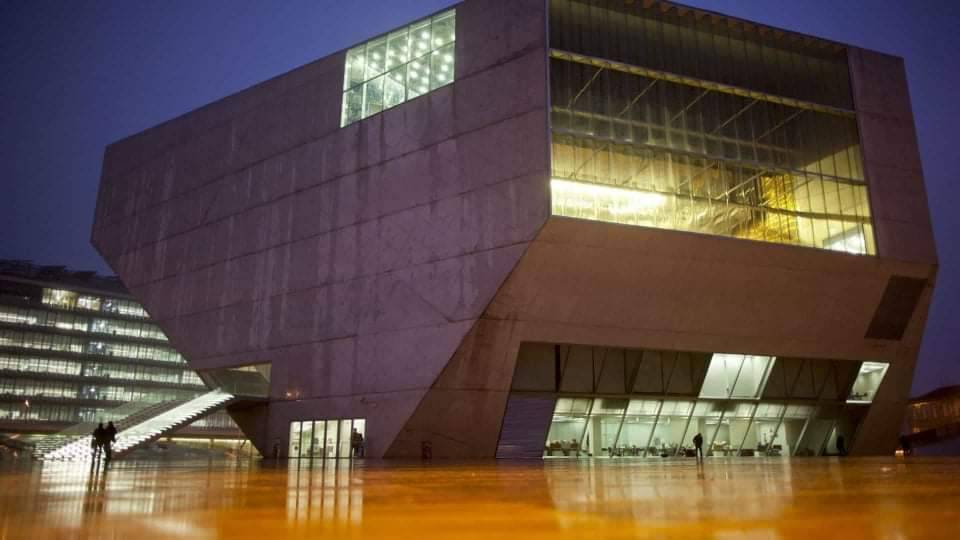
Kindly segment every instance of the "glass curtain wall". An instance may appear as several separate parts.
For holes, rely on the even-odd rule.
[[[290,423],[288,454],[289,459],[330,458],[344,458],[363,457],[365,452],[366,420],[358,417],[358,419],[348,419],[295,421]]]
[[[722,457],[744,456],[751,457],[769,457],[835,454],[836,436],[842,434],[849,448],[864,407],[851,406],[778,403],[761,401],[592,398],[559,397],[544,448],[544,457],[655,457],[694,456],[693,439],[698,432],[704,438],[704,455]]]
[[[852,111],[845,51],[831,44],[805,45],[742,28],[713,16],[680,15],[676,9],[643,8],[639,2],[626,7],[586,0],[552,0],[551,5],[551,41],[552,203],[554,215],[814,247],[859,254],[875,254],[874,238],[855,115]]]
[[[345,126],[396,106],[453,82],[455,64],[455,10],[450,10],[428,19],[422,20],[350,49],[347,53],[344,80],[341,127]]]

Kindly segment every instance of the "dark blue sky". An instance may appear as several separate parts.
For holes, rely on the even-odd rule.
[[[0,239],[0,258],[20,258],[106,272],[110,271],[88,242],[104,145],[455,2],[447,0],[313,0],[283,1],[200,0],[84,2],[80,1],[0,0]],[[960,384],[960,319],[953,312],[960,299],[960,243],[953,237],[960,229],[960,178],[960,151],[955,149],[960,81],[956,59],[960,49],[960,2],[953,0],[687,0],[687,4],[905,57],[941,264],[936,294],[913,391],[921,393],[944,384]]]

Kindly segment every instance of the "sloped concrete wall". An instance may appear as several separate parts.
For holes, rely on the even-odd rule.
[[[719,237],[553,217],[547,223],[396,440],[391,452],[407,453],[422,440],[429,440],[446,454],[465,457],[493,457],[521,342],[559,343],[649,349],[742,353],[858,361],[871,360],[891,362],[891,368],[852,450],[856,453],[885,453],[895,441],[902,407],[896,409],[908,389],[932,287],[927,288],[902,341],[874,340],[864,336],[891,275],[932,279],[934,270],[930,265]]]
[[[878,255],[882,257],[931,265],[933,276],[938,262],[903,58],[851,47],[848,51],[852,87],[862,146],[862,152],[878,246]],[[889,454],[894,451],[910,388],[932,294],[932,286],[923,295],[904,338],[897,343],[897,358],[888,373],[862,426],[852,451]]]
[[[339,127],[344,55],[343,51],[115,144],[106,153],[93,236],[94,244],[195,369],[272,362],[272,394],[268,425],[258,445],[266,449],[279,439],[284,454],[290,419],[368,417],[368,455],[381,456],[439,374],[549,215],[545,19],[543,0],[471,0],[457,6],[456,83],[344,128]]]

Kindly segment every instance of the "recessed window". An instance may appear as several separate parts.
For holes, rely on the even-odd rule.
[[[890,364],[879,362],[863,362],[862,364],[847,401],[849,403],[870,403],[872,402]]]
[[[341,127],[391,108],[453,82],[455,57],[455,9],[430,17],[350,49],[347,54],[344,75]]]

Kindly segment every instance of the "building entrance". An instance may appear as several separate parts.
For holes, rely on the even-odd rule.
[[[288,453],[288,458],[292,459],[323,458],[348,458],[363,457],[366,449],[365,430],[366,419],[342,419],[295,421],[290,423],[290,433]]]

